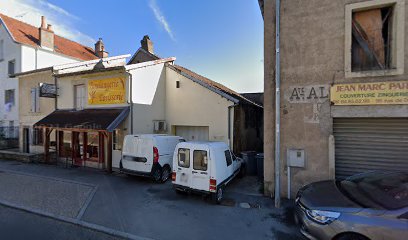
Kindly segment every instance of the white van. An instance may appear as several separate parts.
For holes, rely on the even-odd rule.
[[[197,192],[207,194],[211,194],[214,202],[219,203],[223,197],[223,190],[228,183],[236,176],[240,173],[243,174],[245,171],[245,166],[242,159],[235,157],[231,152],[227,144],[223,142],[182,142],[177,145],[173,157],[173,165],[172,182],[174,187],[177,192]]]
[[[121,162],[119,166],[122,172],[132,175],[147,176],[152,177],[157,182],[165,182],[170,177],[174,150],[177,144],[184,141],[183,137],[160,134],[141,134],[139,135],[126,135],[124,139]]]

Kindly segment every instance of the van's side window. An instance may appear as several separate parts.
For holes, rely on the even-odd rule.
[[[197,170],[206,171],[207,169],[208,162],[207,151],[201,150],[195,150],[193,154],[193,166],[194,170]]]
[[[178,151],[178,165],[181,167],[189,168],[190,166],[190,151],[189,149],[181,148]]]
[[[227,150],[223,153],[225,153],[225,155],[227,166],[230,166],[232,164],[232,160],[231,153],[229,150]]]

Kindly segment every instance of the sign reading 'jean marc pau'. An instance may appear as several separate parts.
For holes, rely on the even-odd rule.
[[[335,105],[373,105],[396,104],[408,104],[408,81],[399,81],[397,82],[388,82],[366,83],[346,84],[332,85],[330,92],[330,98],[331,102]]]
[[[108,79],[90,80],[88,83],[88,105],[114,104],[121,104],[125,103],[125,78],[110,78]]]

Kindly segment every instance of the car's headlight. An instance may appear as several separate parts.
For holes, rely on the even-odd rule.
[[[306,212],[307,216],[311,219],[321,224],[328,224],[339,218],[340,214],[341,213],[328,211],[316,210],[311,210],[307,209]]]

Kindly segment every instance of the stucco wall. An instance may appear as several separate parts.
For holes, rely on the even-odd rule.
[[[19,113],[20,133],[19,142],[20,150],[23,150],[23,127],[30,127],[30,144],[32,141],[32,126],[37,122],[55,110],[55,98],[39,98],[40,102],[40,112],[31,112],[31,89],[39,86],[39,83],[47,83],[54,84],[54,79],[50,71],[45,71],[47,72],[42,72],[31,75],[23,76],[19,77],[19,86],[20,96]],[[41,146],[30,146],[30,152],[43,152],[43,147]],[[51,138],[54,139],[54,137]]]
[[[307,1],[289,0],[282,1],[281,12],[281,151],[281,187],[283,196],[287,196],[286,153],[287,148],[298,148],[305,149],[306,161],[306,169],[292,169],[292,197],[301,186],[315,181],[333,178],[333,167],[329,162],[329,137],[332,133],[332,117],[361,116],[379,117],[387,113],[388,117],[400,116],[402,111],[408,113],[407,106],[396,107],[392,106],[331,106],[329,99],[325,94],[330,84],[346,83],[375,82],[407,79],[408,64],[406,60],[404,74],[392,76],[346,78],[345,73],[345,8],[346,4],[366,1],[333,1],[311,0]],[[273,129],[267,125],[273,121],[273,115],[268,112],[272,109],[270,104],[273,88],[270,84],[273,80],[274,61],[271,59],[274,53],[274,12],[273,7],[274,1],[265,1],[265,160],[265,179],[267,194],[271,193],[274,189],[270,185],[273,180],[273,158],[269,150],[273,142],[271,138]],[[319,89],[323,86],[324,92],[318,99],[307,99],[303,101],[290,101],[290,95],[296,87],[308,90],[312,87]],[[408,31],[408,25],[405,21],[405,36]],[[405,19],[408,17],[407,8],[405,6]],[[406,47],[408,38],[406,37],[404,43]],[[405,46],[405,57],[408,53]]]
[[[21,67],[21,50],[19,45],[13,42],[3,25],[0,25],[0,40],[3,40],[4,48],[3,46],[4,54],[4,59],[0,63],[0,123],[3,119],[3,126],[8,126],[10,120],[15,121],[14,124],[17,125],[18,123],[18,102],[19,100],[17,92],[18,86],[18,80],[14,78],[9,78],[8,71],[8,62],[11,60],[15,60],[15,69],[17,73]],[[11,112],[6,112],[4,105],[5,102],[4,91],[10,89],[15,89],[15,104],[11,108]]]
[[[274,188],[274,156],[275,134],[275,130],[274,125],[275,121],[274,117],[275,105],[274,96],[275,98],[275,73],[274,69],[275,63],[275,15],[274,0],[265,0],[264,3],[264,192],[266,195],[273,196]]]
[[[144,134],[153,133],[154,129],[154,125],[153,120],[166,120],[165,111],[166,103],[165,105],[166,97],[166,71],[163,63],[149,67],[138,69],[129,72],[132,74],[132,88],[134,89],[132,93],[133,103],[133,133],[138,134]]]
[[[166,84],[166,119],[170,130],[171,126],[209,126],[209,141],[223,141],[229,144],[228,133],[228,107],[234,105],[234,103],[181,75],[169,67],[167,67],[166,70],[167,79]],[[180,88],[176,88],[176,81],[180,81]],[[233,112],[231,116],[233,118]]]
[[[0,40],[4,40],[4,60],[0,62],[0,115],[0,119],[5,121],[3,125],[8,126],[8,121],[13,120],[15,125],[17,125],[19,121],[19,113],[18,108],[20,99],[18,90],[19,88],[18,83],[20,82],[15,78],[8,78],[8,61],[12,60],[16,60],[15,69],[15,73],[18,73],[47,67],[55,65],[76,62],[80,61],[79,60],[58,53],[43,49],[20,44],[14,42],[2,24],[0,27]],[[10,112],[5,112],[4,103],[4,91],[9,89],[15,89],[15,105],[12,107]]]
[[[123,104],[112,104],[94,105],[96,104],[88,105],[88,80],[99,80],[118,77],[126,79],[125,89],[126,89],[126,98],[127,100],[128,88],[128,75],[123,71],[111,71],[107,72],[88,74],[84,74],[69,76],[62,77],[58,77],[57,83],[59,92],[58,103],[58,109],[71,109],[75,108],[74,93],[74,86],[76,85],[85,84],[85,91],[86,99],[84,108],[100,108],[117,107],[128,106],[127,101]]]

